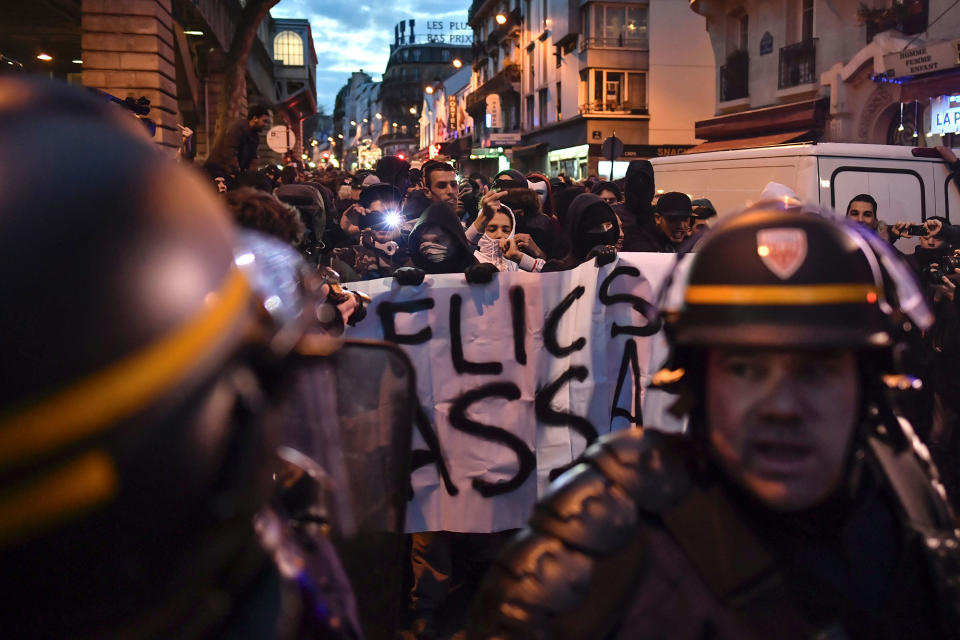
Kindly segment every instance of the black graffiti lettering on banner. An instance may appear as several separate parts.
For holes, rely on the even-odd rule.
[[[583,349],[586,343],[586,338],[582,337],[578,338],[571,344],[565,347],[561,347],[558,342],[557,333],[558,325],[564,314],[573,304],[576,300],[583,296],[586,289],[582,286],[577,286],[563,299],[557,307],[550,311],[545,322],[543,334],[544,345],[549,353],[555,357],[560,358]]]
[[[453,294],[450,299],[449,315],[451,338],[451,355],[454,368],[458,374],[489,375],[500,375],[503,370],[503,365],[499,362],[471,362],[466,360],[463,353],[463,345],[461,319],[462,297],[458,294]]]
[[[466,392],[454,401],[450,409],[450,423],[453,428],[476,437],[501,444],[512,450],[516,455],[519,465],[517,473],[507,481],[491,482],[475,477],[472,482],[473,487],[484,497],[491,497],[510,492],[520,487],[535,469],[536,457],[523,440],[503,428],[481,424],[467,417],[467,412],[473,404],[491,398],[504,398],[508,400],[518,400],[521,396],[521,391],[516,384],[508,382],[493,382]]]
[[[597,439],[598,433],[593,424],[587,419],[581,416],[556,410],[551,407],[552,402],[562,387],[573,379],[582,382],[589,376],[589,369],[584,366],[572,366],[555,380],[538,390],[535,395],[535,415],[538,421],[549,426],[568,426],[583,437],[588,445]],[[549,477],[552,481],[571,465],[551,470]]]
[[[515,360],[522,365],[526,365],[527,359],[525,346],[526,332],[525,295],[523,288],[520,286],[515,286],[510,289],[510,297],[514,343]]]
[[[637,268],[630,266],[620,266],[611,271],[601,284],[599,291],[599,299],[602,304],[608,306],[619,303],[630,303],[634,309],[646,318],[647,322],[644,327],[622,326],[614,322],[611,327],[611,338],[620,335],[629,335],[643,337],[655,334],[662,327],[662,321],[656,308],[652,303],[638,296],[630,294],[609,294],[609,289],[615,278],[622,275],[637,277],[641,275]]]
[[[448,495],[455,496],[459,493],[458,487],[453,483],[441,451],[439,440],[425,411],[418,402],[414,422],[417,429],[428,448],[427,450],[418,449],[411,452],[411,467],[410,472],[412,477],[413,472],[420,468],[431,464],[435,465]],[[410,490],[411,500],[414,492],[411,485]]]
[[[613,404],[611,408],[611,425],[614,418],[621,417],[628,419],[633,424],[642,425],[642,420],[640,376],[640,369],[637,345],[635,340],[629,339],[625,345],[613,397]],[[634,403],[633,414],[630,410],[618,407],[618,400],[625,382],[628,368],[632,369],[633,375],[633,393]]]
[[[432,336],[432,329],[428,326],[413,334],[400,334],[396,333],[395,318],[396,313],[413,313],[434,308],[433,298],[427,298],[403,302],[381,302],[377,307],[377,313],[379,317],[385,341],[410,345],[422,344],[430,340]]]

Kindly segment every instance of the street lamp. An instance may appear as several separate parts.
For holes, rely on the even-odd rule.
[[[351,119],[350,124],[351,126],[355,126],[357,125],[356,121],[352,120]]]
[[[44,61],[46,62],[51,61],[53,60],[52,56],[47,53],[43,52],[42,52],[36,56],[38,60]]]
[[[504,25],[507,21],[507,19],[506,15],[502,13],[498,13],[495,17],[495,21],[500,25]]]
[[[416,107],[411,106],[409,109],[409,113],[412,115],[415,115],[417,110],[416,111]]]
[[[425,88],[425,92],[428,94],[432,94],[434,93],[434,89],[433,86],[428,86]]]
[[[457,69],[460,69],[463,65],[462,61],[458,58],[454,58],[452,62],[453,67]]]
[[[379,112],[375,114],[375,118],[378,120],[382,120],[383,117],[381,113],[380,114]]]

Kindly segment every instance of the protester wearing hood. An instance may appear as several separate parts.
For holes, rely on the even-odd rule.
[[[567,235],[571,248],[568,254],[562,259],[548,261],[542,270],[546,272],[573,269],[589,259],[596,256],[602,263],[610,262],[616,254],[615,246],[620,236],[620,227],[617,216],[611,207],[596,194],[582,193],[571,202],[567,215],[568,220]]]
[[[473,256],[473,251],[453,210],[444,203],[436,203],[429,206],[420,216],[411,230],[408,240],[408,245],[411,258],[415,266],[429,274],[455,273],[462,272],[469,266],[476,264],[476,260]]]
[[[625,178],[625,184],[623,192],[624,202],[616,207],[617,212],[623,223],[624,230],[623,251],[643,251],[641,247],[647,243],[646,236],[652,234],[655,226],[652,202],[655,192],[654,172],[651,163],[646,160],[633,160],[628,166]]]
[[[527,175],[529,187],[537,193],[541,200],[542,211],[545,215],[556,218],[552,187],[548,178],[544,174],[535,172]]]
[[[528,188],[529,186],[527,179],[521,172],[512,169],[508,169],[498,173],[494,176],[493,185],[494,190],[505,190],[513,188]]]
[[[512,209],[516,218],[517,241],[522,249],[536,258],[549,259],[563,257],[568,251],[568,245],[564,240],[560,224],[553,218],[542,213],[540,197],[530,188],[510,188],[500,201]]]
[[[485,231],[479,239],[474,256],[478,262],[494,265],[499,272],[520,270],[538,272],[544,267],[545,260],[538,258],[534,258],[522,251],[515,234],[517,220],[512,210],[508,206],[501,204],[500,209],[485,223]]]
[[[606,181],[597,181],[591,188],[590,192],[598,196],[612,206],[622,203],[623,198],[622,191],[614,182]]]
[[[405,194],[409,185],[409,179],[410,163],[396,156],[391,155],[389,156],[384,156],[378,160],[375,168],[375,172],[380,181],[391,184],[399,189],[401,193]]]
[[[398,189],[388,184],[381,183],[364,188],[354,210],[358,215],[358,225],[361,230],[359,245],[334,249],[332,253],[332,266],[341,276],[343,282],[391,277],[397,269],[411,264],[406,249],[401,240],[400,226],[402,219],[399,210],[402,197]]]
[[[568,225],[569,220],[568,211],[573,200],[581,194],[586,193],[586,189],[578,185],[563,188],[560,192],[554,191],[555,210],[556,218],[564,231],[564,237],[567,237]]]

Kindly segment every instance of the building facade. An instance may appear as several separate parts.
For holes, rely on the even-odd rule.
[[[555,0],[474,0],[468,19],[474,30],[473,91],[466,104],[475,124],[473,158],[488,157],[489,169],[503,165],[502,157],[521,170],[560,173],[576,178],[599,173],[621,175],[630,159],[678,153],[695,144],[693,122],[709,114],[714,82],[709,43],[704,20],[689,13],[686,3],[673,0],[606,2]],[[614,135],[624,143],[622,152],[611,165],[601,154],[603,140]]]
[[[103,90],[122,99],[146,97],[150,102],[150,117],[157,125],[154,141],[173,152],[180,146],[180,124],[195,131],[199,161],[204,159],[213,141],[217,105],[223,84],[223,67],[242,9],[240,0],[34,0],[5,15],[0,23],[0,56],[21,60],[25,70]],[[247,64],[247,103],[265,105],[274,111],[274,124],[286,123],[300,136],[300,124],[311,125],[303,119],[316,112],[316,56],[309,24],[306,20],[278,20],[267,16],[260,24]],[[280,157],[263,145],[260,158],[273,162]]]
[[[820,141],[917,145],[942,143],[945,138],[931,133],[931,101],[960,93],[955,67],[960,63],[955,40],[960,34],[960,13],[946,0],[774,0],[691,0],[690,8],[707,19],[718,82],[714,117],[697,122],[697,136],[709,140],[703,149],[722,149],[801,141]],[[929,69],[924,68],[927,44],[943,47],[954,62]],[[909,60],[911,51],[918,64],[895,69],[901,56]]]

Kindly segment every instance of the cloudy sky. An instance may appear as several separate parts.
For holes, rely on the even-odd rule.
[[[353,71],[362,69],[378,80],[386,65],[394,35],[394,26],[403,19],[416,18],[419,34],[422,20],[437,20],[465,22],[470,0],[282,0],[271,11],[271,15],[278,18],[308,18],[311,24],[318,59],[317,74],[318,103],[324,106],[327,113],[332,113],[336,95]]]

